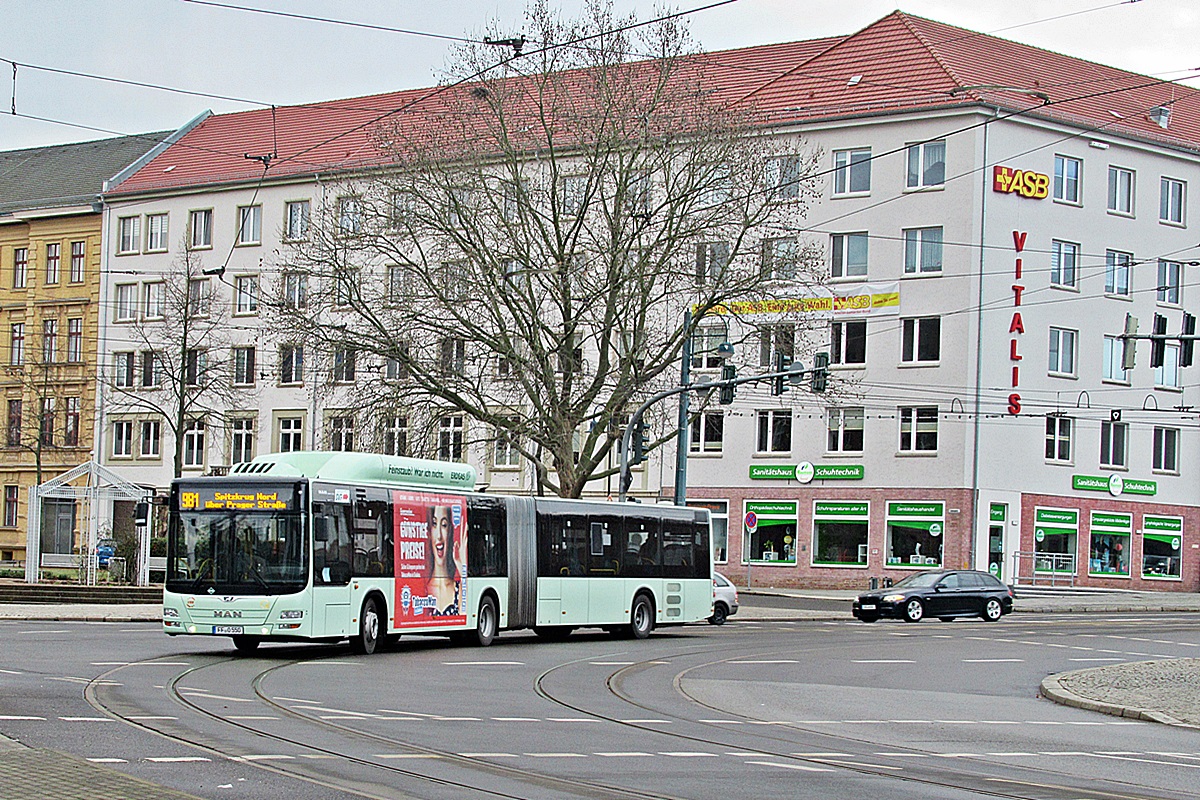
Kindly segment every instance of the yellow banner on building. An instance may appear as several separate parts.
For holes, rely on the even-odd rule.
[[[843,287],[828,287],[828,294],[798,298],[780,298],[759,300],[735,301],[714,307],[707,313],[714,315],[754,316],[759,315],[817,315],[837,318],[888,315],[898,315],[900,301],[899,282],[883,284],[861,284]]]

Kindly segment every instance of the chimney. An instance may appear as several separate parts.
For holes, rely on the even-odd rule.
[[[1169,125],[1171,112],[1170,107],[1166,105],[1161,105],[1150,109],[1148,115],[1150,119],[1164,129],[1167,129]]]

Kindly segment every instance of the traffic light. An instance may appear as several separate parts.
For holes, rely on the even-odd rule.
[[[1188,337],[1195,336],[1196,320],[1195,316],[1185,312],[1183,316],[1182,335],[1180,342],[1180,366],[1183,367],[1191,366],[1193,361],[1194,340]]]
[[[733,402],[735,394],[735,385],[731,382],[736,380],[737,376],[736,364],[725,363],[722,368],[721,380],[724,382],[719,388],[718,402],[723,405],[727,405]]]
[[[1165,358],[1165,337],[1167,330],[1167,318],[1163,315],[1155,314],[1153,322],[1152,333],[1150,366],[1153,368],[1158,368],[1163,366]]]
[[[813,367],[810,386],[812,392],[817,393],[822,393],[826,391],[827,385],[827,369],[830,358],[829,354],[824,352],[819,352],[813,354]]]
[[[1125,320],[1125,325],[1123,338],[1122,369],[1126,371],[1132,370],[1135,366],[1136,348],[1136,335],[1139,323],[1137,318],[1127,312]]]
[[[632,457],[631,464],[636,464],[645,460],[645,445],[646,423],[640,418],[633,423],[632,432]]]
[[[793,357],[782,353],[777,353],[775,357],[775,366],[774,371],[777,373],[782,373],[788,369],[792,363]],[[775,396],[781,395],[786,390],[786,376],[782,375],[777,375],[773,380],[771,394]]]

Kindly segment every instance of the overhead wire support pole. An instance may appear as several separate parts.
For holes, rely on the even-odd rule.
[[[734,379],[725,379],[701,383],[692,383],[673,387],[657,392],[642,403],[630,418],[625,428],[622,438],[618,501],[623,502],[627,499],[628,489],[632,481],[631,468],[629,457],[632,441],[633,430],[640,424],[645,411],[658,402],[669,397],[694,390],[708,390],[741,385],[784,377],[797,381],[807,377],[811,378],[815,373],[826,373],[827,369],[822,366],[813,369],[803,370],[793,369],[763,373]],[[686,431],[686,426],[677,430],[677,447],[682,449],[685,445],[681,431]],[[682,495],[678,495],[676,499],[677,504]]]

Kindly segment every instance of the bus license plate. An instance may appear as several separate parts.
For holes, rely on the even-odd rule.
[[[236,635],[243,635],[243,626],[227,626],[213,625],[213,634]]]

